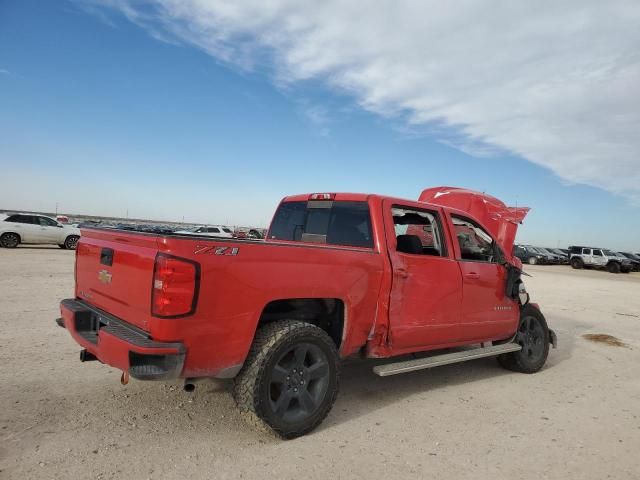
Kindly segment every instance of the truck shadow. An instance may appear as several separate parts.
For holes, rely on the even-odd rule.
[[[456,386],[505,377],[512,375],[516,376],[524,374],[504,370],[493,357],[476,360],[387,377],[380,377],[374,374],[372,370],[375,365],[391,363],[391,359],[380,360],[360,359],[349,359],[343,362],[340,393],[331,414],[319,429],[328,428],[355,419],[391,404],[398,403],[409,397],[452,388],[452,396]],[[575,336],[568,332],[555,330],[558,337],[558,348],[550,350],[546,366],[537,374],[544,377],[545,373],[571,358],[575,343]],[[412,356],[396,358],[397,362],[405,358],[409,360]],[[509,388],[516,388],[513,383],[508,383]],[[423,401],[429,402],[428,395]]]
[[[240,445],[256,443],[280,443],[274,435],[260,433],[243,421],[230,395],[230,382],[206,380],[199,384],[193,394],[182,392],[182,383],[132,382],[124,388],[117,384],[118,371],[103,365],[90,366],[105,371],[93,373],[100,381],[90,380],[86,365],[73,363],[67,372],[72,379],[63,392],[46,388],[38,381],[20,388],[35,392],[36,401],[50,401],[61,407],[23,431],[7,432],[12,441],[20,444],[23,437],[41,436],[44,431],[73,435],[74,448],[82,448],[81,437],[75,440],[76,433],[101,431],[105,427],[137,439],[141,434],[158,442],[166,435],[175,435],[177,439],[188,438],[196,434],[208,438],[218,437]],[[495,388],[518,388],[518,385],[506,379],[508,375],[518,376],[523,374],[503,370],[492,357],[479,360],[387,377],[378,377],[372,371],[373,366],[391,361],[349,359],[343,362],[340,393],[331,413],[316,432],[321,433],[391,405],[406,401],[410,397],[416,397],[426,408],[435,407],[429,395],[444,391],[456,398],[456,386],[492,380]],[[569,330],[558,331],[559,348],[551,351],[546,367],[538,374],[543,382],[544,375],[571,358],[576,340],[576,333],[581,333],[586,325],[573,324]],[[384,421],[383,415],[375,415],[370,422]],[[25,424],[31,422],[25,412]]]

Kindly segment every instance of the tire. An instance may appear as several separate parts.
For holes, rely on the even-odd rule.
[[[17,233],[11,232],[6,232],[0,236],[0,246],[7,248],[16,248],[21,242],[21,238]]]
[[[570,261],[571,267],[575,269],[580,269],[584,268],[584,262],[579,258],[572,258]]]
[[[610,262],[607,266],[607,271],[614,274],[617,274],[621,272],[621,266],[619,263],[615,262]]]
[[[339,357],[333,340],[321,329],[314,325],[294,320],[282,320],[264,325],[258,330],[242,369],[234,380],[233,397],[243,416],[251,425],[261,428],[268,427],[284,439],[296,438],[313,430],[325,419],[333,405],[338,392],[339,378]]]
[[[528,263],[531,265],[535,265],[539,262],[537,262],[537,258],[533,257],[531,257],[528,259]]]
[[[500,355],[497,358],[499,364],[504,368],[513,371],[530,374],[537,372],[544,366],[548,356],[550,341],[550,336],[546,321],[542,313],[536,308],[528,304],[521,308],[520,323],[516,337],[515,342],[522,346],[522,350]]]
[[[64,246],[65,249],[75,250],[77,246],[77,243],[79,239],[79,236],[75,235],[70,235],[65,239]]]
[[[59,248],[63,249],[67,249],[66,248],[65,244],[58,244]]]

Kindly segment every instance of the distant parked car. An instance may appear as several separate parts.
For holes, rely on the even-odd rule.
[[[519,258],[523,263],[527,263],[531,265],[542,264],[549,263],[547,255],[537,250],[536,248],[529,245],[514,245],[513,251],[513,255]]]
[[[49,217],[41,215],[31,214],[11,214],[0,220],[0,246],[7,248],[14,248],[21,244],[54,244],[64,249],[75,249],[80,235],[80,229],[69,225],[64,225]]]
[[[216,237],[229,238],[233,238],[233,231],[228,227],[220,225],[206,226],[200,225],[187,229],[179,230],[175,232],[176,234],[191,235],[212,236]]]
[[[633,254],[625,252],[616,252],[619,256],[628,258],[630,260],[632,267],[632,271],[640,271],[640,256],[637,256]]]
[[[544,248],[548,251],[560,257],[560,263],[564,264],[568,264],[569,263],[568,254],[568,250],[564,251],[563,249],[557,248]]]
[[[605,269],[611,273],[627,273],[631,271],[632,267],[631,261],[627,258],[607,249],[579,246],[570,246],[570,264],[574,269],[591,268],[596,268]]]
[[[546,248],[542,247],[535,247],[537,250],[546,255],[549,263],[554,264],[558,264],[562,263],[563,259],[562,256]]]

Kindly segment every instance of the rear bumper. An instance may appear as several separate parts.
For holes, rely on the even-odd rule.
[[[73,299],[66,299],[61,302],[60,307],[62,317],[56,320],[57,324],[67,329],[76,342],[104,363],[129,373],[132,377],[145,380],[158,380],[179,377],[183,369],[186,351],[184,345],[178,342],[170,343],[152,341],[147,333],[119,319],[81,301]]]

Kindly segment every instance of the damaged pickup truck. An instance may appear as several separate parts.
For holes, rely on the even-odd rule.
[[[131,377],[144,380],[184,378],[186,390],[193,390],[196,377],[233,378],[233,395],[239,408],[252,423],[266,425],[286,439],[309,433],[327,417],[338,392],[340,360],[356,354],[369,358],[389,358],[391,362],[373,367],[375,374],[386,376],[491,356],[504,368],[530,374],[542,369],[555,338],[537,304],[531,303],[521,278],[521,262],[511,254],[517,228],[529,209],[507,207],[496,198],[464,189],[441,187],[424,190],[417,201],[368,194],[322,193],[285,197],[278,207],[265,240],[245,240],[84,228],[76,251],[75,298],[62,300],[60,324],[82,348],[81,361],[96,360],[122,370],[124,381]],[[418,359],[407,354],[430,351]]]

